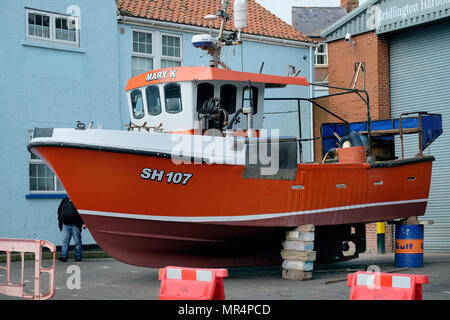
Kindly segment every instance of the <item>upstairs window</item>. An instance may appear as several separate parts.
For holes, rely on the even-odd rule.
[[[149,31],[138,29],[140,30],[132,30],[132,77],[156,69],[175,67],[178,67],[182,65],[182,36],[173,34],[168,34],[153,30]]]
[[[212,84],[208,83],[202,83],[198,85],[197,94],[197,111],[198,111],[202,108],[205,101],[209,100],[214,97],[214,87]]]
[[[67,17],[62,16],[58,15],[55,15],[55,39],[58,40],[70,42],[77,42],[77,34],[74,21]]]
[[[53,13],[30,9],[26,9],[26,37],[32,39],[37,39],[57,42],[60,43],[75,45],[79,45],[80,42],[79,37],[79,17]]]
[[[253,114],[256,114],[258,109],[258,88],[257,88],[253,86],[251,88],[252,105],[253,109]],[[250,105],[250,92],[249,87],[245,87],[243,90],[243,107],[249,107]]]
[[[51,15],[49,14],[32,11],[27,12],[27,26],[28,24],[27,33],[27,37],[35,37],[39,38],[50,39],[50,25]]]
[[[237,91],[237,87],[233,85],[229,84],[226,84],[221,87],[220,95],[222,108],[228,112],[230,114],[232,114],[236,112],[236,105]]]
[[[181,36],[167,35],[163,34],[161,39],[162,41],[162,49],[161,68],[176,67],[181,66]]]
[[[140,89],[136,89],[132,91],[130,95],[132,108],[133,116],[136,119],[140,119],[144,117],[144,109],[142,97],[142,93]]]
[[[132,77],[136,76],[143,73],[153,70],[154,55],[153,54],[153,34],[149,32],[139,31],[133,31],[133,36],[132,59]]]
[[[165,104],[165,108],[167,113],[169,113],[173,114],[178,113],[182,111],[181,89],[181,87],[179,84],[175,83],[169,83],[164,86]]]
[[[318,66],[327,66],[328,64],[328,53],[327,44],[322,42],[316,50],[315,57],[315,65]]]
[[[160,94],[159,87],[157,86],[150,86],[146,88],[147,108],[149,114],[152,115],[157,115],[161,114],[162,110],[161,105]]]

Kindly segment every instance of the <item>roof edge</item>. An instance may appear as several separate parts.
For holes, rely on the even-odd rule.
[[[193,32],[205,32],[209,33],[209,28],[194,25],[184,24],[177,23],[151,19],[141,18],[130,16],[119,15],[117,18],[120,21],[124,23],[146,25],[144,26],[172,28],[180,31]],[[254,41],[260,41],[275,44],[281,44],[289,46],[298,47],[319,47],[316,41],[307,37],[312,41],[308,42],[299,40],[294,40],[282,38],[278,38],[254,34],[247,33],[243,33],[241,37],[245,40]]]
[[[366,10],[371,6],[380,1],[381,0],[368,0],[357,8],[349,13],[345,16],[321,32],[320,36],[323,38],[327,38],[328,36],[329,35],[340,27],[359,15]]]

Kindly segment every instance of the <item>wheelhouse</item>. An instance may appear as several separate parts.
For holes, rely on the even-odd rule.
[[[205,67],[180,67],[151,71],[130,79],[126,89],[127,93],[131,123],[134,128],[153,128],[163,132],[184,133],[188,132],[193,133],[196,129],[204,132],[209,129],[217,129],[221,131],[225,128],[239,130],[248,130],[250,121],[243,120],[244,117],[251,118],[251,129],[259,130],[263,128],[264,98],[264,92],[266,88],[277,87],[283,87],[289,84],[296,84],[307,85],[307,81],[300,77],[292,77],[272,76],[248,73]]]

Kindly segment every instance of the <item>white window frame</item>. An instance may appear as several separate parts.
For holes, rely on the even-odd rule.
[[[57,14],[53,14],[52,23],[54,24],[54,28],[52,28],[53,33],[54,37],[53,41],[62,43],[66,44],[79,45],[79,36],[80,32],[79,23],[79,17],[68,15]],[[75,37],[76,41],[75,42],[66,40],[56,39],[56,20],[57,18],[74,19],[75,21],[75,27],[76,31],[75,32]]]
[[[153,31],[144,30],[140,29],[134,29],[134,27],[131,31],[131,69],[130,71],[132,76],[133,70],[132,62],[133,58],[133,57],[137,57],[153,59],[153,68],[155,68],[155,36]],[[134,51],[134,32],[144,33],[153,35],[152,36],[152,54],[137,52]]]
[[[316,49],[315,56],[315,66],[328,66],[328,44],[326,43],[320,43],[318,44],[325,47],[325,52],[321,53],[318,52],[318,50],[319,48]],[[318,56],[325,56],[326,58],[326,63],[324,64],[319,64],[317,60]]]
[[[59,179],[55,173],[53,173],[54,175],[54,190],[33,190],[31,189],[30,180],[30,175],[28,172],[28,190],[30,194],[65,194],[67,193],[65,189],[61,190],[57,190],[58,183]],[[47,166],[48,168],[48,165],[41,159],[33,159],[31,153],[27,153],[29,154],[29,158],[28,171],[29,172],[30,165],[35,164],[43,164]],[[29,130],[29,139],[30,141],[33,135],[33,130]]]
[[[44,11],[33,9],[26,8],[25,12],[26,28],[26,38],[29,39],[38,40],[57,43],[74,46],[80,46],[80,17],[77,16],[61,14]],[[50,38],[34,36],[29,34],[29,26],[28,17],[30,13],[33,14],[44,15],[49,17]],[[75,31],[76,40],[75,42],[71,41],[56,39],[56,21],[55,23],[56,18],[60,18],[73,19],[75,20],[75,24],[76,32]]]
[[[149,58],[153,59],[153,70],[161,69],[161,60],[167,60],[179,62],[182,66],[183,56],[183,39],[182,35],[164,32],[153,30],[151,31],[143,29],[136,28],[131,28],[131,61],[133,57],[138,57]],[[133,36],[134,32],[139,32],[152,34],[152,54],[148,54],[144,53],[134,52],[133,43]],[[176,37],[180,39],[180,57],[164,56],[162,54],[162,38],[163,34],[165,36]],[[132,74],[132,64],[129,72]],[[147,70],[143,72],[150,71],[151,70]]]
[[[161,33],[160,38],[160,45],[159,47],[161,55],[161,60],[167,60],[174,61],[182,63],[183,51],[182,40],[182,36],[177,34],[163,33]],[[170,36],[168,37],[178,38],[180,41],[180,57],[166,56],[162,54],[162,40],[163,36]]]

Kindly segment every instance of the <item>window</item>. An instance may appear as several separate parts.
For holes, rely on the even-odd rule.
[[[47,14],[31,12],[28,12],[28,26],[27,31],[28,31],[27,35],[29,36],[50,39],[50,22],[51,16]]]
[[[29,166],[29,188],[30,192],[37,193],[64,193],[65,189],[58,178],[53,172],[45,163],[45,162],[35,155],[30,153]],[[33,131],[30,131],[29,134],[30,139],[31,139]]]
[[[209,100],[214,97],[214,87],[212,84],[206,83],[202,83],[198,85],[197,94],[197,110],[198,112],[202,108],[205,101]]]
[[[130,95],[132,108],[133,116],[136,119],[140,119],[144,117],[144,108],[142,98],[142,93],[140,89],[136,89],[132,91]]]
[[[316,50],[315,57],[315,64],[318,65],[328,65],[328,57],[327,44],[322,42]]]
[[[133,46],[132,50],[133,54],[132,57],[132,77],[139,75],[153,69],[153,34],[148,32],[133,31]]]
[[[228,112],[230,114],[232,114],[236,112],[236,105],[237,91],[237,87],[233,85],[228,84],[221,86],[220,98],[221,96],[221,102],[222,108]]]
[[[159,115],[162,111],[161,105],[160,94],[158,86],[150,86],[146,88],[147,108],[149,114],[152,115]]]
[[[57,42],[66,44],[79,45],[79,17],[74,16],[64,15],[41,11],[36,10],[26,9],[26,38],[37,39]]]
[[[252,86],[251,94],[252,96],[252,100],[253,114],[255,114],[257,113],[258,103],[258,88]],[[249,87],[245,87],[243,90],[243,107],[249,107],[250,105],[250,92]]]
[[[155,69],[175,67],[178,67],[182,65],[182,37],[178,35],[163,34],[157,31],[132,30],[132,77]]]
[[[162,35],[162,51],[161,68],[174,67],[181,66],[181,37],[177,36]]]
[[[149,58],[132,56],[132,77],[133,77],[148,71],[153,70],[153,59]]]
[[[61,16],[55,16],[55,38],[58,40],[72,42],[77,42],[77,32],[75,27],[76,23],[74,23],[74,21],[67,17]]]
[[[182,111],[181,90],[181,88],[179,84],[175,83],[171,83],[164,86],[165,104],[166,112],[174,114],[174,113],[178,113]]]

